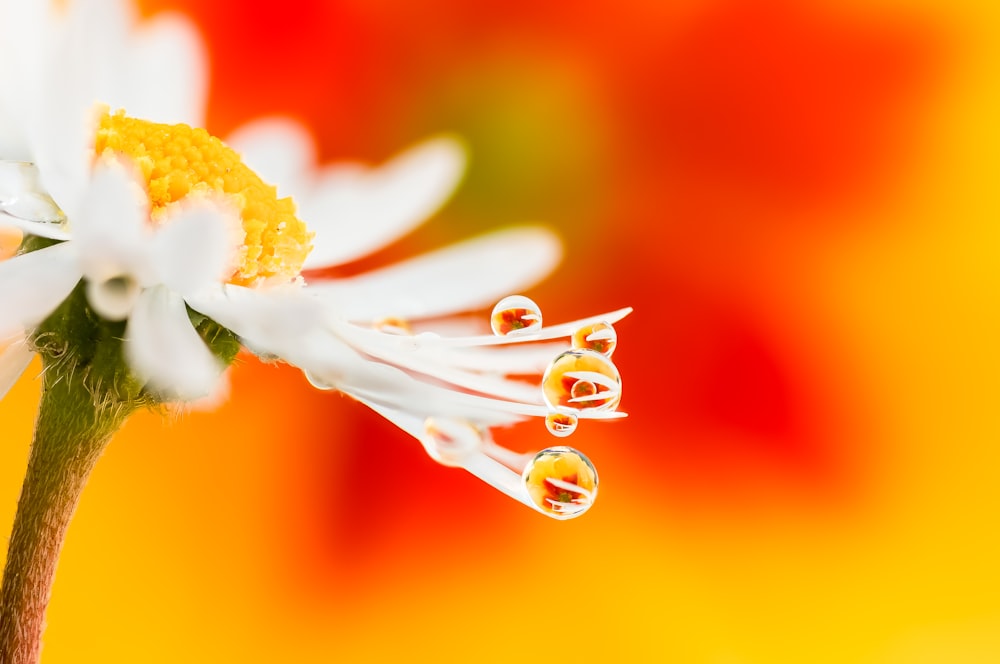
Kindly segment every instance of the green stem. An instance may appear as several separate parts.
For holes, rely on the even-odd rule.
[[[86,384],[85,370],[60,372],[50,365],[45,373],[39,412],[29,460],[10,540],[0,595],[0,664],[35,664],[39,659],[45,611],[48,604],[58,558],[67,529],[89,475],[115,431],[119,429],[133,409],[117,400],[96,399]]]

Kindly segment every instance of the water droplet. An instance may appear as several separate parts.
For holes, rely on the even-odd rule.
[[[494,333],[499,336],[505,336],[539,329],[542,324],[542,317],[540,308],[535,302],[525,296],[515,295],[503,298],[494,308],[491,315],[491,327]]]
[[[435,461],[447,466],[460,466],[465,459],[481,449],[483,442],[483,434],[471,423],[457,419],[428,417],[425,421],[425,435],[421,441],[427,452]]]
[[[558,437],[565,437],[570,435],[576,430],[578,423],[578,418],[575,413],[554,411],[548,414],[545,421],[546,427],[551,434]]]
[[[573,448],[560,446],[545,449],[538,453],[527,465],[522,475],[523,482],[534,504],[544,513],[553,518],[562,520],[579,516],[590,508],[596,498],[598,486],[598,478],[596,470],[588,458]]]
[[[617,334],[613,326],[605,321],[585,326],[577,330],[572,337],[572,348],[577,349],[588,349],[610,357],[613,353],[617,345]]]
[[[325,391],[335,389],[335,386],[323,379],[322,379],[308,371],[303,371],[308,382],[315,388]]]
[[[606,356],[592,350],[578,349],[562,353],[550,364],[542,379],[543,398],[549,407],[554,410],[572,409],[577,410],[593,409],[598,410],[616,410],[621,398],[622,386],[621,377],[616,367]]]
[[[372,322],[373,328],[383,333],[402,336],[407,336],[412,335],[412,330],[409,324],[405,319],[396,317],[385,317]]]

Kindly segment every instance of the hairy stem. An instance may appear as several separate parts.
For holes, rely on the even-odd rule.
[[[49,600],[57,562],[67,529],[89,475],[114,432],[122,425],[132,409],[120,401],[96,399],[92,389],[87,388],[85,372],[47,370],[45,374],[38,417],[27,470],[23,484],[8,550],[0,594],[0,664],[36,664],[39,660],[45,613]]]

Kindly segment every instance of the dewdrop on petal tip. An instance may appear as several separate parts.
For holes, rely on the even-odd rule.
[[[550,409],[603,410],[615,410],[620,402],[622,387],[621,377],[616,367],[605,355],[591,350],[571,350],[561,354],[549,365],[542,379],[543,398]]]
[[[594,351],[610,357],[613,353],[617,345],[617,334],[613,326],[606,322],[601,322],[582,327],[575,332],[572,338],[572,345],[574,349],[585,349]]]
[[[598,479],[596,469],[587,457],[573,448],[560,446],[545,449],[537,453],[524,469],[522,479],[534,505],[541,511],[552,518],[563,520],[573,518],[586,512],[592,505],[597,495]]]
[[[460,466],[465,459],[481,450],[483,443],[483,435],[479,429],[467,421],[450,418],[440,418],[428,417],[424,423],[425,436],[421,440],[428,454],[437,462],[446,466]]]
[[[574,413],[563,411],[553,411],[546,416],[545,424],[548,431],[553,435],[557,437],[566,437],[572,434],[577,429],[579,417]]]
[[[515,334],[521,334],[536,331],[542,326],[542,314],[539,306],[532,299],[519,295],[513,295],[504,298],[497,303],[491,314],[491,328],[496,336],[505,336]]]

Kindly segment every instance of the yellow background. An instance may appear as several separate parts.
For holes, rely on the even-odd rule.
[[[590,456],[601,474],[601,496],[592,512],[572,522],[551,522],[511,502],[463,472],[434,465],[416,443],[349,399],[311,389],[297,372],[244,359],[232,372],[232,397],[218,411],[171,418],[141,413],[126,425],[97,467],[68,535],[48,616],[43,662],[614,661],[738,664],[796,663],[955,664],[1000,662],[1000,192],[1000,13],[995,2],[583,2],[570,4],[427,2],[265,2],[148,0],[143,11],[185,10],[204,32],[212,61],[208,129],[219,136],[261,113],[290,113],[311,124],[323,159],[381,159],[428,134],[450,129],[467,136],[473,158],[463,190],[427,227],[359,267],[373,265],[509,222],[544,220],[567,237],[567,262],[532,294],[551,322],[632,304],[637,312],[619,326],[626,422],[582,427],[570,441]],[[0,530],[8,533],[27,456],[38,385],[34,366],[0,405]],[[538,422],[501,433],[510,446],[528,450],[553,444]]]

